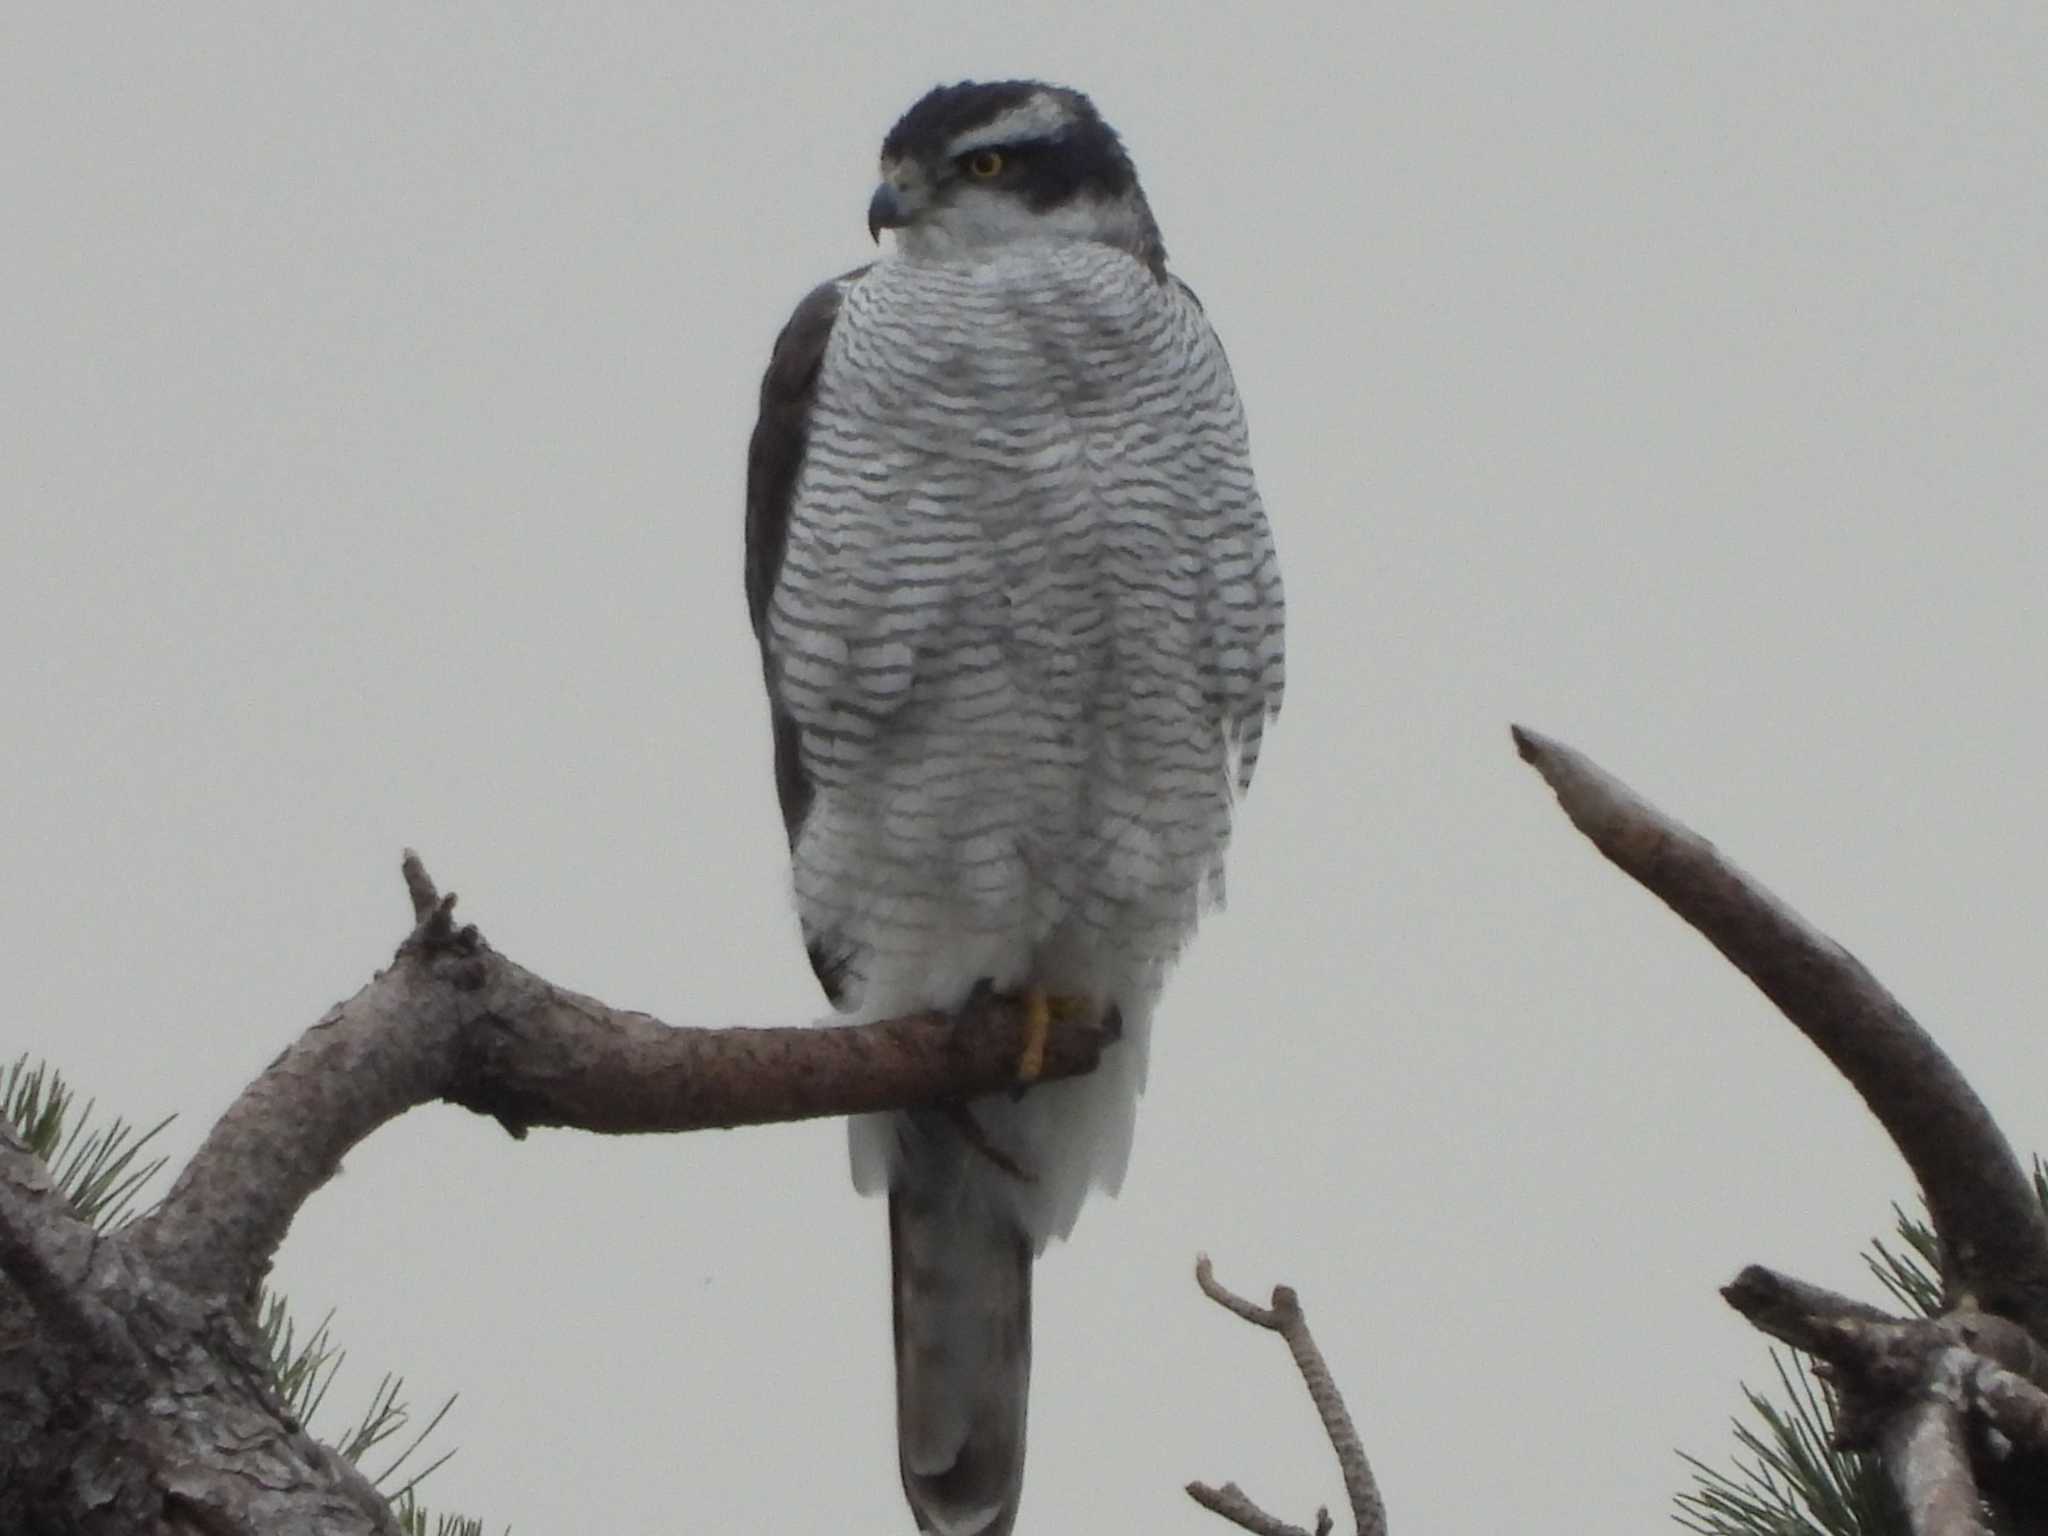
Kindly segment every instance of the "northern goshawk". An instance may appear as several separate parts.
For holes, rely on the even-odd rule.
[[[1053,1009],[1114,1013],[1122,1031],[1095,1073],[957,1107],[868,1117],[852,1123],[854,1182],[890,1201],[900,1473],[919,1528],[961,1536],[1010,1530],[1022,1487],[1033,1257],[1072,1226],[1088,1189],[1122,1180],[1161,979],[1219,885],[1234,793],[1248,784],[1283,678],[1282,582],[1248,457],[1246,424],[1225,356],[1194,294],[1169,272],[1159,231],[1121,141],[1080,92],[1021,81],[942,86],[915,103],[884,139],[869,231],[893,230],[894,251],[806,296],[775,343],[749,453],[745,584],[771,702],[776,782],[791,852],[797,908],[813,967],[835,1006],[863,1020],[961,1006],[979,983],[1020,995],[1040,1032]]]

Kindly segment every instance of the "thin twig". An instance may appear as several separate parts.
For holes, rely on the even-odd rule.
[[[1231,1291],[1214,1278],[1212,1263],[1206,1254],[1200,1254],[1197,1261],[1196,1276],[1199,1287],[1212,1300],[1245,1320],[1263,1328],[1278,1331],[1283,1324],[1276,1310],[1263,1308]]]
[[[1196,1267],[1196,1281],[1206,1296],[1236,1316],[1282,1336],[1308,1390],[1339,1463],[1358,1536],[1386,1536],[1386,1513],[1360,1438],[1292,1287],[1275,1286],[1270,1307],[1262,1308],[1217,1282],[1208,1255],[1199,1255]],[[1196,1483],[1186,1489],[1201,1504],[1249,1529],[1276,1536],[1285,1531],[1306,1535],[1258,1508],[1232,1483],[1218,1490]],[[1326,1510],[1318,1510],[1317,1536],[1325,1536],[1331,1524]],[[1256,1515],[1264,1524],[1249,1524],[1245,1515]]]
[[[1258,1536],[1311,1536],[1310,1532],[1270,1514],[1257,1505],[1234,1483],[1227,1483],[1220,1489],[1198,1482],[1186,1484],[1186,1491],[1197,1503]],[[1326,1509],[1320,1509],[1315,1536],[1326,1536],[1332,1526]]]
[[[1607,858],[1655,894],[1740,968],[1850,1081],[1883,1125],[1921,1185],[1944,1254],[1946,1299],[1952,1307],[1972,1301],[2048,1339],[2048,1221],[2029,1179],[1984,1105],[1948,1057],[1863,965],[1725,859],[1709,841],[1665,815],[1575,750],[1536,732],[1514,727],[1517,750],[1550,784],[1567,815]]]

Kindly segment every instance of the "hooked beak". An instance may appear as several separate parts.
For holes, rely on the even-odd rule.
[[[868,226],[872,240],[878,244],[881,230],[902,228],[911,221],[911,213],[898,189],[890,182],[884,181],[875,190],[868,207]]]

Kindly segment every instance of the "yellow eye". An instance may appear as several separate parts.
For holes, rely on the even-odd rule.
[[[1006,161],[1001,153],[991,148],[974,153],[966,158],[965,165],[969,175],[979,179],[993,178],[1003,170]]]

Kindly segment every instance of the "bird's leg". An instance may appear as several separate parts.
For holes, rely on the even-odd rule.
[[[1016,1069],[1016,1081],[1021,1088],[1037,1081],[1043,1071],[1051,1024],[1056,1020],[1064,1022],[1086,1017],[1092,1010],[1087,998],[1050,994],[1039,984],[1031,983],[1024,988],[1020,999],[1024,1014],[1025,1034]]]
[[[993,1143],[967,1104],[955,1102],[944,1105],[944,1113],[969,1149],[987,1160],[1004,1173],[1022,1183],[1035,1183],[1035,1175]]]
[[[1016,1069],[1018,1084],[1031,1084],[1042,1074],[1052,1015],[1050,998],[1042,987],[1032,983],[1026,987],[1022,1000],[1024,1012],[1025,1034]]]
[[[991,978],[977,980],[962,1003],[945,1014],[949,1028],[948,1037],[956,1049],[965,1049],[968,1028],[984,1017],[984,1012],[998,996]]]

